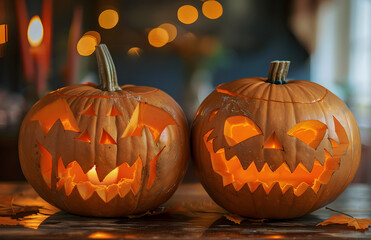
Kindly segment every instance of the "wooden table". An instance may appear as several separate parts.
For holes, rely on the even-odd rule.
[[[326,239],[343,238],[347,239],[354,238],[371,238],[371,230],[357,231],[343,225],[332,225],[321,227],[315,225],[335,214],[337,214],[325,209],[320,209],[307,216],[297,219],[277,221],[244,220],[239,225],[225,218],[226,212],[214,203],[199,184],[183,184],[171,199],[156,211],[168,210],[159,215],[134,216],[130,218],[116,218],[112,219],[79,217],[59,210],[41,200],[29,185],[24,183],[1,183],[0,188],[0,219],[3,223],[8,221],[15,226],[4,225],[0,226],[0,239],[50,239],[73,238],[83,239],[100,238],[143,239],[191,239],[200,238],[209,239],[264,238],[269,239],[292,238],[301,239],[305,238]],[[371,185],[361,184],[353,184],[336,201],[328,206],[360,218],[371,218]],[[12,206],[7,214],[6,208],[11,202]]]

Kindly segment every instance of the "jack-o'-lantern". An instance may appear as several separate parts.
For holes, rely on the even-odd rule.
[[[219,85],[201,104],[193,122],[192,131],[192,143],[193,157],[200,180],[211,197],[220,205],[230,212],[253,218],[291,218],[298,217],[315,210],[332,201],[344,191],[354,176],[360,160],[361,147],[359,130],[355,118],[345,104],[331,92],[323,87],[312,82],[299,80],[293,81],[285,81],[290,62],[282,61],[273,61],[271,65],[268,79],[259,77],[242,79]]]
[[[19,136],[19,154],[23,173],[28,181],[45,200],[66,211],[80,215],[109,217],[143,213],[158,206],[170,198],[183,178],[187,167],[189,155],[189,144],[185,116],[178,104],[168,95],[159,89],[132,85],[118,86],[115,68],[111,57],[105,45],[99,45],[96,50],[100,81],[100,85],[90,84],[76,85],[59,89],[50,93],[35,104],[24,119]]]

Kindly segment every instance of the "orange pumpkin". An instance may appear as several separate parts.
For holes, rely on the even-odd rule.
[[[356,172],[360,159],[361,147],[359,130],[355,119],[351,112],[341,100],[325,88],[315,83],[307,81],[285,81],[290,62],[276,61],[271,63],[269,78],[246,78],[219,85],[201,104],[193,122],[192,131],[192,143],[193,157],[200,180],[211,197],[221,206],[233,213],[254,218],[292,218],[301,216],[315,210],[336,199],[350,183]]]
[[[132,85],[118,86],[114,64],[106,46],[98,45],[97,52],[100,82],[98,86],[94,84],[78,85],[62,88],[50,93],[35,104],[24,119],[19,136],[19,154],[23,173],[28,181],[45,200],[66,211],[80,215],[108,217],[142,213],[155,208],[170,198],[183,178],[188,164],[188,143],[186,119],[179,105],[168,95],[159,89]]]

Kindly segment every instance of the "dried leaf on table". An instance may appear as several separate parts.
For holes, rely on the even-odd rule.
[[[264,222],[267,220],[265,219],[256,219],[243,217],[239,215],[235,214],[224,214],[224,217],[233,222],[237,224],[239,224],[243,221],[256,222],[260,222],[258,223]]]
[[[316,225],[319,226],[325,226],[329,224],[347,224],[347,226],[352,227],[353,227],[357,230],[364,230],[368,228],[371,223],[371,219],[363,219],[345,216],[346,215],[332,215],[330,218]]]
[[[233,222],[237,224],[240,224],[244,219],[244,218],[238,215],[234,214],[225,214],[224,217]]]

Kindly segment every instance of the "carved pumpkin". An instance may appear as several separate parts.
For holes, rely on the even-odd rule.
[[[359,130],[355,118],[345,104],[331,92],[319,85],[308,81],[286,81],[289,62],[276,61],[271,63],[269,78],[246,78],[219,85],[201,104],[193,122],[192,131],[192,143],[193,157],[200,180],[211,197],[220,205],[231,212],[248,217],[259,218],[291,218],[298,217],[315,210],[332,201],[343,192],[353,178],[359,164],[361,149]]]
[[[19,139],[19,155],[23,172],[28,181],[45,200],[66,211],[82,215],[111,217],[142,213],[157,207],[172,195],[185,174],[188,162],[188,147],[187,126],[184,114],[180,107],[170,96],[156,88],[128,85],[119,87],[112,59],[105,45],[98,45],[97,56],[100,80],[100,85],[88,84],[65,87],[50,93],[35,104],[23,121]]]

